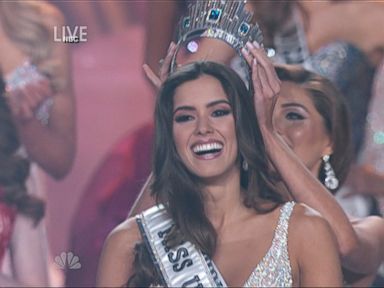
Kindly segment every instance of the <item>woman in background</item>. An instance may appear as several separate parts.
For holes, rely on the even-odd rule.
[[[366,285],[372,282],[378,268],[384,257],[382,249],[384,242],[384,224],[382,219],[378,217],[371,217],[349,220],[343,210],[325,187],[319,189],[319,182],[313,180],[305,182],[293,172],[293,167],[287,172],[281,164],[286,162],[295,157],[292,153],[296,154],[305,165],[307,169],[302,169],[306,174],[310,172],[324,182],[326,178],[324,156],[329,156],[327,162],[332,166],[340,184],[332,188],[334,192],[344,181],[348,173],[352,156],[352,146],[349,129],[350,125],[345,101],[341,95],[327,79],[297,66],[280,66],[275,69],[283,82],[274,112],[270,111],[270,123],[274,123],[273,131],[280,135],[286,144],[281,143],[277,145],[275,141],[266,142],[267,150],[276,168],[281,170],[282,178],[291,196],[297,201],[306,204],[320,212],[329,222],[338,240],[339,251],[342,256],[342,263],[345,270],[345,281],[356,286]],[[153,203],[148,192],[143,188],[144,192],[137,201],[132,213],[138,213]],[[159,78],[147,68],[148,76],[156,86],[166,78],[167,72],[164,68]],[[244,50],[244,54],[251,66],[255,47],[249,47],[251,53]],[[170,54],[164,60],[165,65],[169,62]]]
[[[26,186],[29,195],[45,198],[45,193],[42,181],[43,176],[39,168],[55,179],[61,179],[66,176],[72,166],[75,154],[75,107],[70,74],[70,62],[67,43],[55,42],[53,34],[54,27],[60,31],[65,22],[62,15],[55,7],[44,1],[0,1],[0,67],[3,74],[6,86],[6,95],[9,105],[13,122],[17,130],[21,144],[18,153],[29,160],[31,164],[30,171]],[[44,222],[33,230],[40,238],[41,246],[49,250]],[[48,250],[39,256],[45,258],[49,255]],[[6,257],[4,266],[11,265]],[[61,285],[60,281],[57,276],[55,285]]]
[[[60,12],[48,3],[40,1],[5,1],[0,3],[0,40],[2,44],[0,52],[0,67],[5,78],[7,95],[13,118],[23,146],[31,162],[35,163],[51,176],[57,179],[63,178],[68,172],[73,162],[75,149],[74,110],[74,101],[69,70],[69,60],[68,49],[64,42],[54,42],[53,33],[54,26],[60,28],[65,24]]]
[[[348,174],[351,162],[352,148],[350,137],[348,110],[341,94],[324,78],[297,66],[278,66],[276,70],[279,77],[283,82],[281,92],[273,112],[273,122],[276,130],[283,138],[286,143],[303,162],[308,169],[328,188],[329,192],[323,191],[315,195],[310,188],[297,194],[297,190],[292,190],[292,195],[296,201],[309,205],[318,211],[328,220],[339,239],[339,243],[348,243],[345,232],[346,231],[338,220],[342,209],[335,201],[331,195],[336,193],[337,189],[343,184]],[[344,278],[347,283],[356,287],[369,286],[372,282],[379,266],[384,259],[384,221],[381,217],[370,216],[358,219],[350,217],[350,222],[353,228],[358,245],[345,246],[339,245],[344,269]]]
[[[41,221],[44,215],[44,202],[36,197],[27,194],[26,187],[26,180],[29,174],[29,160],[20,155],[18,151],[20,144],[17,131],[12,119],[11,111],[4,96],[5,84],[1,77],[0,84],[0,193],[0,223],[1,227],[0,236],[0,266],[3,263],[6,251],[9,248],[11,252],[12,276],[6,275],[0,272],[0,284],[2,287],[17,286],[47,286],[49,282],[48,279],[46,257],[44,257],[46,252],[45,242],[41,242],[40,234],[35,231],[42,225]]]

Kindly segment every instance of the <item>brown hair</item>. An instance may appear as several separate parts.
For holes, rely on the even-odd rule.
[[[303,67],[295,65],[280,65],[275,68],[278,76],[281,81],[289,81],[295,83],[306,90],[309,94],[313,102],[316,109],[322,117],[324,125],[331,139],[333,147],[333,153],[330,158],[330,162],[341,185],[344,182],[349,170],[353,153],[353,147],[351,137],[351,127],[348,107],[345,102],[344,98],[335,86],[327,79],[315,73],[307,71]],[[317,177],[323,182],[325,178],[323,163]]]
[[[220,82],[227,96],[233,112],[238,146],[238,166],[244,159],[248,164],[248,171],[240,169],[240,182],[245,206],[254,209],[260,213],[265,213],[271,211],[284,201],[276,187],[274,177],[272,177],[263,141],[256,117],[252,95],[236,72],[226,66],[213,62],[196,62],[184,66],[170,76],[164,83],[157,99],[155,115],[155,138],[153,168],[154,181],[151,190],[156,199],[164,205],[175,223],[175,228],[170,231],[166,238],[167,246],[174,247],[184,241],[189,241],[206,254],[212,256],[216,250],[217,234],[205,213],[201,179],[187,169],[176,151],[173,136],[173,100],[176,89],[183,84],[206,75],[212,76]],[[136,255],[134,264],[135,272],[128,282],[128,286],[145,286],[149,284],[162,284],[157,282],[159,278],[143,243],[136,246]]]

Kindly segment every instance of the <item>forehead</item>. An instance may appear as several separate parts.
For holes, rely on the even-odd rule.
[[[176,88],[174,96],[174,106],[185,105],[192,105],[205,104],[217,100],[228,99],[228,98],[219,80],[209,75],[203,75],[197,79],[185,82]]]
[[[308,91],[302,87],[300,85],[293,82],[287,81],[283,81],[281,87],[280,93],[278,99],[279,103],[294,102],[299,103],[309,107],[314,107],[313,99],[312,98],[309,91]]]

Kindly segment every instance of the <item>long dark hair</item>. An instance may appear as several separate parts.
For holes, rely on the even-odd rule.
[[[16,153],[20,146],[18,134],[15,126],[12,120],[12,116],[8,104],[4,95],[5,88],[5,84],[0,74],[0,190],[2,190],[0,194],[0,200],[8,205],[8,206],[13,207],[20,213],[32,218],[36,224],[44,217],[45,205],[43,201],[37,198],[27,194],[26,187],[26,180],[29,174],[29,170],[30,162],[25,158],[20,156]]]
[[[173,138],[173,100],[176,88],[186,82],[194,80],[205,75],[212,76],[220,82],[227,96],[234,114],[238,149],[238,162],[247,161],[249,167],[247,171],[241,169],[240,180],[243,193],[244,205],[262,213],[270,211],[284,202],[275,185],[267,158],[263,141],[258,125],[254,108],[253,98],[238,75],[231,69],[223,65],[212,62],[196,62],[185,66],[170,76],[162,86],[157,99],[155,114],[155,138],[153,168],[154,181],[152,187],[152,193],[158,202],[164,204],[175,223],[175,227],[168,235],[167,246],[173,247],[185,240],[189,241],[202,251],[210,256],[214,254],[216,247],[217,234],[205,213],[201,182],[199,178],[188,171],[177,153]],[[128,281],[129,286],[144,286],[156,280],[154,270],[147,267],[152,264],[144,247],[136,247],[136,259],[134,265],[135,273]],[[141,282],[151,277],[150,282]],[[138,259],[144,259],[141,263]]]
[[[292,65],[281,65],[275,67],[277,74],[281,81],[289,81],[297,84],[308,92],[313,102],[316,109],[322,117],[324,125],[331,139],[332,143],[333,152],[330,158],[330,162],[339,181],[340,186],[344,183],[350,167],[353,153],[353,146],[351,138],[351,126],[348,106],[346,104],[344,98],[335,86],[327,79],[315,73],[306,70],[300,66]],[[322,163],[319,173],[318,178],[323,184],[325,177],[324,168]]]

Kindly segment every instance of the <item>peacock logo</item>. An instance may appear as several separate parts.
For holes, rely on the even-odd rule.
[[[61,269],[65,270],[66,269],[79,269],[81,268],[81,264],[79,260],[79,257],[75,255],[71,252],[63,252],[59,255],[61,256],[56,256],[54,260],[55,260],[56,265]]]

